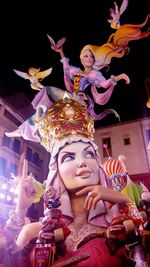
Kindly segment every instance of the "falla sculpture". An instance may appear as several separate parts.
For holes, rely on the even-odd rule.
[[[1,243],[0,248],[2,252],[1,263],[8,267],[20,266],[25,267],[35,266],[50,267],[55,266],[98,267],[149,266],[149,253],[150,239],[149,212],[150,194],[147,188],[141,184],[138,188],[141,190],[137,205],[128,193],[129,184],[121,183],[119,188],[110,186],[105,168],[101,161],[97,146],[94,141],[94,121],[103,118],[113,111],[107,110],[97,115],[94,111],[94,104],[105,105],[109,100],[117,83],[122,79],[129,85],[130,79],[126,73],[114,75],[107,79],[99,71],[111,63],[112,58],[121,58],[125,56],[131,41],[135,41],[149,36],[149,30],[142,32],[143,27],[147,25],[150,15],[148,14],[144,22],[137,25],[127,24],[119,26],[114,33],[109,36],[108,41],[101,46],[88,44],[84,46],[80,53],[80,57],[83,69],[69,64],[69,60],[64,55],[63,47],[67,38],[62,38],[57,42],[49,35],[50,46],[52,50],[60,54],[61,60],[63,65],[65,90],[51,86],[44,86],[32,89],[39,90],[32,102],[35,109],[35,114],[21,125],[15,132],[5,134],[10,137],[19,136],[26,140],[30,140],[40,143],[50,154],[49,171],[42,196],[43,202],[43,219],[32,223],[27,216],[27,211],[34,201],[38,190],[32,177],[28,175],[27,165],[25,161],[21,172],[17,178],[19,187],[18,201],[16,207],[0,233]],[[92,97],[86,94],[85,89],[87,85],[91,87]],[[114,177],[112,171],[118,160],[112,160],[113,164],[110,177]],[[125,172],[124,165],[119,162],[122,172]],[[106,90],[101,94],[99,88]],[[136,248],[141,249],[141,253],[137,252]]]

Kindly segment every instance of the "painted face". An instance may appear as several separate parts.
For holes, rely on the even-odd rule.
[[[84,51],[81,59],[81,64],[82,62],[83,66],[87,67],[91,67],[94,63],[95,60],[94,59],[93,53],[88,49]]]
[[[67,190],[74,191],[85,186],[90,185],[98,184],[99,182],[99,167],[97,162],[95,153],[94,149],[92,145],[88,143],[78,142],[67,145],[63,148],[61,150],[58,156],[58,166],[59,174]]]

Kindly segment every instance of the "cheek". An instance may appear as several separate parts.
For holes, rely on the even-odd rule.
[[[97,163],[98,162],[92,161],[94,162],[90,162],[90,166],[88,166],[92,169],[94,177],[94,181],[97,183],[99,183],[100,179],[99,178],[99,167]]]
[[[88,58],[82,58],[81,61],[81,63],[85,64],[83,63],[87,62]]]
[[[67,190],[72,190],[70,189],[74,188],[74,183],[75,179],[74,179],[76,174],[75,171],[74,164],[70,163],[66,163],[68,164],[64,164],[63,166],[59,167],[59,172],[60,178],[62,181],[64,185]]]
[[[99,169],[99,168],[98,164],[96,160],[92,160],[88,162],[88,166],[94,171],[100,170]]]
[[[75,171],[74,164],[71,162],[67,162],[63,164],[59,167],[59,172],[60,176],[63,181],[67,180],[69,176],[70,178],[74,176],[75,176]]]

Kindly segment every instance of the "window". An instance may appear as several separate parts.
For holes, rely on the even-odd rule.
[[[13,163],[11,163],[10,170],[10,174],[13,173],[16,177],[17,173],[17,165]]]
[[[2,142],[2,146],[9,148],[11,139],[4,134]]]
[[[39,166],[40,162],[39,155],[36,151],[33,156],[33,163],[38,166]]]
[[[15,125],[19,126],[21,123],[18,119],[13,116],[9,111],[5,110],[4,112],[4,116],[14,123]]]
[[[26,159],[29,161],[31,161],[32,157],[32,149],[28,147],[27,148]]]
[[[113,156],[112,155],[111,140],[111,138],[109,137],[105,138],[102,139],[103,153],[103,157]]]
[[[127,137],[123,139],[124,141],[124,145],[130,145],[130,139],[131,138]]]
[[[146,135],[147,145],[150,141],[150,130],[146,130]]]
[[[6,160],[4,158],[0,157],[0,175],[5,176],[6,162]]]
[[[13,151],[18,154],[20,155],[21,153],[21,144],[19,140],[15,138],[14,140],[13,147]]]
[[[40,167],[42,168],[43,164],[43,160],[40,159],[39,166]]]

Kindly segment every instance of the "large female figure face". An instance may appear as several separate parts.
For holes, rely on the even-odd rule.
[[[95,151],[93,147],[90,143],[89,143],[78,142],[67,145],[60,150],[58,157],[58,168],[59,174],[67,190],[72,191],[76,191],[80,188],[90,185],[98,184],[99,182],[99,167],[97,162],[96,157]]]

